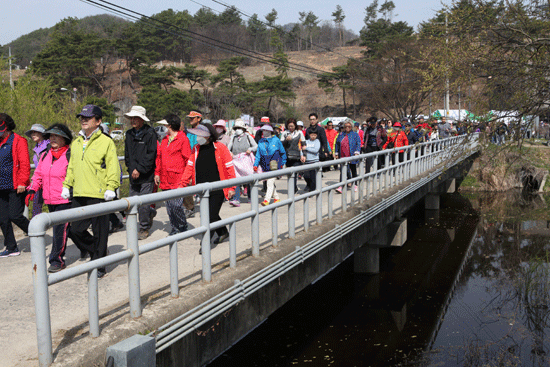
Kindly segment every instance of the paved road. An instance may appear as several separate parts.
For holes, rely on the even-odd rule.
[[[20,231],[17,235],[21,256],[0,259],[1,270],[0,275],[0,304],[3,310],[0,314],[0,343],[4,348],[3,356],[0,360],[0,366],[37,366],[37,359],[35,317],[31,271],[31,259],[29,239]],[[62,355],[64,345],[82,337],[87,337],[87,288],[86,275],[50,286],[51,320],[55,351]],[[100,327],[104,328],[113,320],[128,314],[128,303],[127,268],[126,262],[107,268],[108,274],[100,282],[99,290],[100,320]],[[146,306],[152,299],[169,295],[169,274],[168,247],[140,256],[142,305]],[[200,242],[197,237],[178,243],[180,287],[200,281],[201,273],[201,257],[198,253]],[[244,220],[237,225],[237,257],[249,256],[251,251],[250,230],[250,220]],[[139,244],[166,237],[171,228],[165,208],[161,206],[154,221],[151,236]],[[228,265],[229,254],[227,242],[214,249],[212,254],[213,272],[213,282],[216,278],[216,272]],[[262,249],[271,245],[271,216],[269,212],[261,215],[260,238]],[[126,231],[122,230],[109,236],[109,252],[114,253],[126,248]],[[279,208],[277,212],[280,241],[286,237],[288,217],[286,208]],[[65,254],[68,266],[74,266],[80,263],[78,250],[70,240]],[[242,204],[240,208],[231,207],[225,202],[220,213],[222,218],[250,210],[250,204]],[[300,202],[296,207],[296,231],[301,231],[304,225],[303,214],[304,205]],[[332,171],[324,174],[323,185],[337,183],[339,173]],[[312,197],[309,201],[309,222],[312,226],[315,221],[315,201]],[[278,180],[276,184],[281,197],[286,198],[286,178]],[[198,213],[188,221],[191,227],[199,227],[199,217]],[[327,194],[323,194],[324,217],[328,214]],[[340,206],[340,195],[334,194],[334,206]],[[46,242],[51,244],[51,229]],[[301,180],[298,187],[302,188],[306,185]],[[52,246],[47,246],[48,255]],[[180,294],[185,295],[185,287]]]

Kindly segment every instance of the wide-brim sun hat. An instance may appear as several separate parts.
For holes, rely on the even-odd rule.
[[[146,110],[144,107],[140,106],[132,106],[130,111],[129,112],[124,114],[124,116],[129,117],[138,117],[145,121],[150,121],[146,116]]]
[[[30,138],[33,131],[34,132],[38,132],[44,134],[45,130],[44,126],[40,124],[33,124],[29,130],[25,132],[25,135]]]
[[[215,127],[221,127],[225,130],[223,131],[227,131],[226,123],[225,120],[219,119],[221,120],[219,120],[214,124],[212,125]]]
[[[244,122],[245,121],[239,118],[237,119],[236,119],[234,124],[232,128],[233,129],[240,128],[245,129],[246,127]]]
[[[269,125],[267,124],[265,125],[264,125],[259,129],[263,130],[273,132],[273,128]]]
[[[168,125],[168,122],[164,119],[156,122],[156,123],[160,125]]]
[[[297,126],[302,126],[303,128],[304,124],[302,121],[298,121],[297,124]]]
[[[190,133],[200,137],[206,137],[204,138],[210,137],[211,134],[207,127],[206,127],[202,125],[197,125],[197,127],[186,130]]]

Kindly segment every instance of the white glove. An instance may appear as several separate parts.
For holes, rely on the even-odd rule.
[[[64,199],[69,199],[70,197],[70,190],[68,188],[64,187],[62,188],[61,197]]]
[[[110,201],[114,199],[116,196],[115,192],[110,190],[106,190],[104,194],[104,198],[106,201]]]

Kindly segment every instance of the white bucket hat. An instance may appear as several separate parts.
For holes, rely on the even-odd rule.
[[[236,119],[233,127],[232,128],[234,129],[239,128],[246,129],[246,127],[244,122],[245,121],[239,118],[237,119]]]
[[[132,106],[130,112],[127,113],[123,116],[130,117],[138,117],[145,121],[149,122],[150,121],[146,116],[146,110],[144,107],[140,106]]]

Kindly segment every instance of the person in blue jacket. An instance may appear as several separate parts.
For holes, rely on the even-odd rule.
[[[262,137],[258,144],[254,166],[254,171],[257,172],[259,165],[265,173],[273,170],[282,169],[286,162],[286,155],[284,147],[279,138],[273,135],[273,128],[269,125],[265,124],[260,130],[262,130]],[[265,197],[261,205],[265,206],[269,204],[273,195],[274,200],[274,204],[280,201],[278,194],[275,187],[275,177],[274,177],[267,180],[267,188]]]
[[[335,159],[354,156],[360,154],[361,143],[359,134],[352,129],[353,127],[352,120],[348,118],[344,123],[344,130],[338,134],[335,144]],[[358,161],[359,160],[348,162],[347,176],[348,180],[357,177],[357,165]],[[342,188],[340,187],[335,190],[339,193],[342,193]],[[357,191],[357,186],[354,184],[354,190]],[[342,181],[344,177],[340,177],[340,181]],[[348,184],[349,187],[352,184]]]

